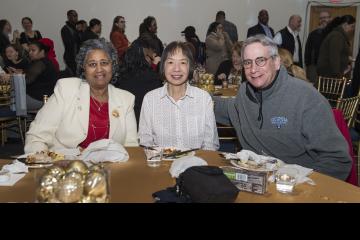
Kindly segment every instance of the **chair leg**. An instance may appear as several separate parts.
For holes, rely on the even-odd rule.
[[[24,139],[24,133],[22,129],[21,118],[19,117],[17,117],[19,131],[20,135],[23,145],[25,144]]]
[[[360,151],[360,140],[358,143],[357,155],[356,157],[357,163],[356,161],[357,169],[358,185],[360,188],[360,155],[359,157]]]
[[[1,146],[4,146],[5,142],[5,128],[4,123],[1,123],[0,127],[1,129]]]

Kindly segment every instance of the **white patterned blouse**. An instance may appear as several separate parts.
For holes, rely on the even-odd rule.
[[[186,95],[176,102],[168,93],[166,84],[162,87],[151,91],[146,94],[143,100],[139,124],[139,132],[140,144],[146,146],[171,146],[179,148],[200,148],[206,150],[217,150],[219,147],[219,143],[213,107],[213,102],[209,94],[205,91],[191,85],[187,83]]]

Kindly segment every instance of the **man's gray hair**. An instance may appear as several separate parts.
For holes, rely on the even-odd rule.
[[[278,56],[278,47],[276,43],[270,38],[262,34],[257,34],[259,35],[252,36],[246,39],[243,43],[243,45],[241,51],[241,59],[243,62],[244,58],[244,52],[245,48],[251,44],[255,43],[259,43],[264,46],[268,48],[270,56]]]
[[[84,42],[82,44],[80,48],[79,52],[76,57],[76,65],[77,63],[76,71],[76,76],[82,79],[85,79],[84,70],[84,64],[87,56],[90,51],[98,49],[105,51],[112,62],[112,76],[111,83],[115,83],[117,80],[119,70],[118,57],[116,49],[113,46],[110,42],[108,42],[103,38],[99,39],[91,39]]]

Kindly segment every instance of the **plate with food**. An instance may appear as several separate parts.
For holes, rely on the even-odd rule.
[[[195,151],[199,149],[198,148],[194,149],[186,148],[166,147],[154,147],[148,148],[150,147],[145,147],[144,150],[147,157],[147,159],[156,159],[161,157],[162,154],[162,160],[167,161],[172,161],[179,158],[186,156],[193,156],[195,155]]]
[[[37,152],[23,155],[18,157],[17,160],[25,164],[30,168],[40,168],[47,167],[52,165],[57,161],[64,160],[65,156],[62,154],[50,151],[39,151],[41,152]]]
[[[239,159],[231,159],[230,162],[233,166],[243,169],[252,171],[256,171],[269,172],[278,170],[280,167],[284,165],[284,162],[278,159],[274,159],[276,158],[260,163],[257,162],[252,160],[242,161]]]

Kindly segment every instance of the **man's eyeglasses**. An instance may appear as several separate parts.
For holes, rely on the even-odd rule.
[[[84,64],[87,66],[87,67],[95,69],[99,64],[102,67],[109,67],[107,66],[111,65],[112,62],[109,60],[103,60],[99,61],[90,61]]]
[[[258,67],[262,67],[265,66],[266,63],[269,59],[274,57],[275,56],[271,56],[267,58],[265,57],[259,57],[254,60],[248,59],[243,60],[243,65],[245,69],[248,69],[252,67],[253,62],[253,60]]]

